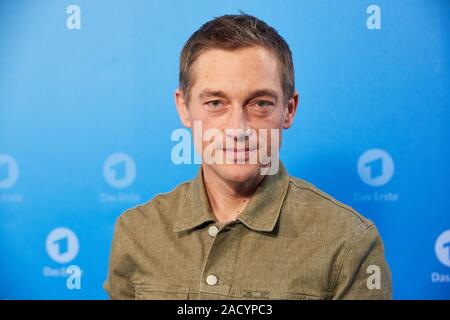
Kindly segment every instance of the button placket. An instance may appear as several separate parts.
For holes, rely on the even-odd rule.
[[[232,238],[227,238],[228,232],[235,228],[236,222],[231,223],[227,223],[219,227],[215,224],[208,227],[208,235],[212,241],[208,250],[202,273],[200,291],[206,293],[229,294],[231,287],[227,280],[230,276],[229,272],[232,272],[235,262],[228,261],[227,263],[223,264],[222,259],[229,260],[228,257],[235,257],[232,253],[237,249],[236,247],[238,239],[234,238],[237,235],[230,235]],[[223,254],[217,255],[217,250],[223,249],[225,244],[230,250],[224,250],[225,256]],[[227,243],[223,243],[223,241],[227,241]]]

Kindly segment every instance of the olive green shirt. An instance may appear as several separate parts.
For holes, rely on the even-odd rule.
[[[234,221],[219,224],[211,209],[205,189],[201,167],[195,180],[182,183],[169,193],[159,194],[148,202],[131,209],[122,214],[116,222],[110,257],[108,276],[104,286],[111,299],[391,299],[391,274],[384,257],[383,243],[374,224],[351,208],[339,202],[304,180],[289,176],[280,161],[280,171],[275,175],[265,176],[247,206]]]

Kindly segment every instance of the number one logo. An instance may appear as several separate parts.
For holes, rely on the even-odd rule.
[[[76,235],[71,229],[64,227],[59,227],[52,230],[48,235],[46,241],[46,247],[47,253],[51,259],[58,263],[67,263],[73,260],[77,256],[79,249],[79,243],[78,239]]]
[[[125,161],[121,161],[116,164],[111,166],[110,169],[114,171],[116,180],[121,180],[125,178],[126,174],[126,165]]]
[[[0,154],[0,189],[6,189],[14,186],[18,178],[19,172],[17,163],[14,158],[9,155],[5,154]]]
[[[444,265],[448,267],[450,267],[450,230],[446,230],[439,235],[435,243],[435,252],[436,256],[440,262]]]
[[[357,171],[362,181],[367,184],[371,186],[378,187],[387,184],[391,179],[394,173],[394,163],[392,158],[389,153],[381,149],[369,149],[362,154],[359,158],[357,164]]]
[[[134,160],[128,155],[124,153],[112,153],[105,161],[103,167],[103,174],[106,181],[109,185],[115,188],[124,188],[129,186],[134,181],[136,174],[136,166]]]
[[[60,255],[68,252],[68,238],[66,237],[64,237],[60,239],[54,241],[54,244],[58,246],[58,251]]]
[[[381,176],[382,174],[382,158],[377,158],[379,159],[376,159],[366,163],[365,166],[365,167],[370,169],[370,178],[373,179],[374,179]]]
[[[5,162],[0,164],[0,180],[4,180],[8,177],[9,173],[8,171],[9,167],[7,163]]]

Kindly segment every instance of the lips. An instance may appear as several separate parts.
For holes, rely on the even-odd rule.
[[[223,149],[224,152],[232,152],[236,153],[245,152],[255,151],[257,149],[252,149],[246,148],[244,149]]]
[[[232,145],[228,147],[225,146],[223,149],[223,151],[236,152],[243,152],[254,151],[256,148],[256,146],[254,146],[246,144],[247,145]]]

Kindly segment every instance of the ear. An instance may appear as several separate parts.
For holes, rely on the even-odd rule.
[[[293,122],[294,117],[296,112],[299,100],[299,95],[297,91],[294,91],[294,93],[290,100],[289,100],[285,109],[285,113],[283,125],[283,128],[286,129],[290,128]]]
[[[182,91],[178,88],[174,92],[175,102],[178,114],[183,125],[188,128],[191,128],[192,124],[191,120],[190,119],[190,112],[188,107],[186,101],[185,97]]]

